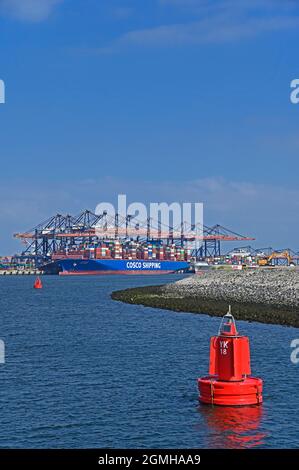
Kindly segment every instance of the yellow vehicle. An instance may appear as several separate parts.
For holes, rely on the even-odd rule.
[[[269,258],[267,257],[263,257],[265,258],[259,258],[258,261],[258,265],[261,266],[267,266],[268,264],[268,260]]]
[[[280,252],[273,252],[271,255],[263,257],[258,260],[258,265],[261,266],[272,266],[275,264],[275,260],[277,260],[277,263],[284,261],[289,267],[292,263],[292,259],[289,252],[287,251],[284,251]]]

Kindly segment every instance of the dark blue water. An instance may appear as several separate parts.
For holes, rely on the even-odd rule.
[[[199,406],[196,379],[207,372],[208,362],[209,337],[217,332],[220,320],[203,315],[184,314],[128,305],[112,301],[109,295],[112,290],[141,285],[166,283],[177,278],[172,276],[142,277],[111,276],[94,278],[69,278],[45,277],[43,291],[34,291],[32,277],[0,277],[0,338],[6,342],[6,365],[0,365],[0,447],[69,448],[101,447],[122,448],[161,448],[286,447],[299,447],[299,425],[297,416],[299,404],[299,367],[290,362],[290,341],[299,336],[299,329],[253,323],[239,322],[239,330],[251,338],[253,371],[265,380],[264,403],[262,407],[229,409]]]

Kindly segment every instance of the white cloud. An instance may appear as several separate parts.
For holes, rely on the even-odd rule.
[[[248,9],[282,9],[291,8],[296,6],[296,0],[230,0],[158,0],[162,6],[170,6],[188,8],[200,8],[202,9],[206,7],[221,9],[227,8]]]
[[[299,16],[283,16],[264,18],[257,17],[249,18],[240,18],[224,14],[209,18],[205,18],[201,20],[183,24],[176,24],[156,27],[128,32],[119,39],[116,45],[121,46],[129,45],[155,47],[156,46],[171,46],[230,42],[246,38],[254,37],[265,32],[277,31],[293,29],[299,26]]]
[[[54,7],[58,4],[64,0],[0,0],[0,14],[7,15],[20,20],[36,22],[45,20],[51,13]]]
[[[114,43],[93,51],[103,53],[116,51],[123,48],[135,46],[144,47],[167,47],[187,45],[226,43],[255,37],[263,33],[276,32],[295,29],[299,27],[299,19],[298,2],[292,0],[175,0],[157,0],[160,18],[168,14],[170,8],[177,9],[177,17],[182,17],[181,21],[176,23],[168,21],[152,27],[136,29],[128,32],[119,37]],[[182,11],[185,15],[179,15]]]

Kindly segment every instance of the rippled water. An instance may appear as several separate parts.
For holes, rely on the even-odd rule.
[[[109,297],[110,291],[134,286],[170,282],[179,276],[132,277],[128,276],[71,278],[45,277],[43,291],[34,291],[32,277],[0,277],[0,337],[6,343],[6,365],[0,365],[0,447],[71,448],[96,447],[137,448],[258,447],[298,447],[299,438],[298,407],[299,367],[290,362],[290,341],[299,336],[299,329],[253,323],[239,322],[239,330],[251,338],[253,372],[265,380],[264,403],[262,407],[244,408],[214,408],[198,405],[196,378],[207,373],[208,363],[209,337],[217,332],[219,320],[205,315],[182,314],[114,302]]]

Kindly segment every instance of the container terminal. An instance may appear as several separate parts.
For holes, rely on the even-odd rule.
[[[148,218],[143,222],[130,215],[123,217],[118,214],[112,216],[104,212],[99,216],[89,210],[85,210],[77,216],[56,214],[30,230],[13,235],[24,245],[21,253],[9,258],[0,258],[0,274],[58,274],[63,275],[90,274],[159,274],[196,271],[213,266],[225,266],[240,270],[244,267],[271,267],[281,265],[291,266],[299,264],[299,254],[290,249],[283,249],[240,247],[228,251],[223,248],[227,242],[243,242],[254,241],[255,238],[242,235],[220,225],[210,227],[181,223],[179,227],[164,226],[161,222]]]

